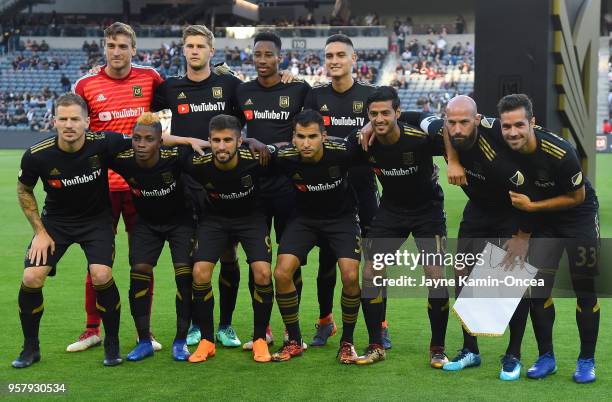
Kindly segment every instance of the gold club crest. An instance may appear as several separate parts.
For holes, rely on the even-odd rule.
[[[353,101],[353,113],[362,113],[363,111],[363,107],[364,105],[362,101]]]
[[[172,172],[164,172],[160,175],[162,176],[162,180],[164,184],[171,184],[174,180],[174,178]]]

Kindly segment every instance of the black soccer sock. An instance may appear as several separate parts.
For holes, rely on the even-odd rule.
[[[262,339],[266,339],[266,330],[270,320],[274,296],[272,283],[265,285],[261,285],[255,284],[255,288],[254,295],[252,299],[252,304],[254,315],[254,321],[253,340]]]
[[[42,288],[31,288],[22,283],[18,295],[19,314],[23,333],[26,342],[38,344],[39,329],[40,321],[44,311],[44,302]]]
[[[463,345],[462,349],[466,349],[475,354],[479,354],[478,342],[476,337],[468,333],[462,324]],[[462,287],[460,284],[459,277],[456,275],[455,277],[457,285],[455,287],[455,298],[459,297]],[[467,273],[469,275],[471,268]]]
[[[577,299],[576,312],[576,320],[580,337],[580,353],[579,357],[583,359],[594,358],[598,335],[600,316],[600,306],[596,297],[594,295],[589,297],[580,297]]]
[[[540,356],[549,352],[553,353],[553,344],[552,340],[553,332],[553,328],[555,317],[555,309],[553,300],[550,296],[548,299],[539,298],[531,299],[530,308],[531,319],[537,343]]]
[[[250,268],[249,271],[248,269],[249,275],[248,286],[251,297],[252,299],[253,297],[255,288],[255,284],[253,272]]]
[[[175,298],[175,306],[177,318],[177,326],[175,338],[174,340],[185,340],[188,332],[191,316],[192,292],[192,268],[188,266],[181,266],[174,268],[176,286],[177,290]]]
[[[232,324],[232,319],[236,304],[240,279],[240,269],[238,260],[231,262],[221,262],[221,268],[219,274],[219,284],[218,282],[219,292],[220,316],[219,326],[228,326]]]
[[[195,282],[192,283],[193,299],[193,304],[192,317],[193,321],[200,329],[202,338],[214,343],[214,322],[213,318],[214,308],[214,296],[211,283],[196,284]]]
[[[302,272],[301,267],[298,267],[295,272],[293,276],[293,280],[295,288],[297,293],[298,299],[298,305],[301,301],[301,297],[303,284],[302,277]]]
[[[283,321],[288,332],[289,339],[300,343],[302,340],[299,324],[299,301],[297,291],[293,291],[285,294],[276,293],[276,299]]]
[[[341,301],[342,317],[343,327],[341,340],[353,344],[354,342],[353,338],[355,326],[356,324],[359,312],[361,301],[359,293],[352,296],[342,292]]]
[[[382,323],[386,321],[387,303],[387,297],[383,297],[382,300],[381,321],[380,319],[381,323]]]
[[[317,277],[317,296],[320,310],[319,319],[327,317],[332,313],[333,307],[334,292],[336,284],[337,276],[336,263],[337,259],[328,248],[321,248],[319,255],[319,269]]]
[[[478,346],[477,339],[476,337],[468,333],[464,327],[462,325],[463,343],[463,349],[466,349],[473,353],[478,354],[479,354],[479,350]]]
[[[375,298],[363,298],[361,299],[364,317],[369,337],[369,344],[375,344],[382,345],[381,318],[383,314],[383,298],[380,293],[379,296]]]
[[[150,283],[151,285],[151,274],[139,271],[131,270],[130,273],[130,279],[129,300],[131,313],[133,317],[139,340],[144,341],[150,340],[150,319],[149,308],[151,304]]]
[[[430,289],[428,301],[428,314],[431,330],[431,336],[430,347],[438,346],[439,347],[444,347],[449,314],[449,296],[446,288],[442,288],[440,289]]]
[[[97,301],[97,308],[100,313],[104,327],[105,333],[105,341],[108,340],[109,342],[118,341],[121,307],[120,294],[113,278],[111,278],[108,282],[102,285],[93,285],[96,291]],[[145,310],[148,310],[148,305],[146,305]]]
[[[525,298],[522,298],[517,307],[509,323],[509,327],[510,337],[508,346],[505,354],[510,354],[514,356],[519,360],[521,356],[521,346],[526,326],[529,313],[529,299]]]

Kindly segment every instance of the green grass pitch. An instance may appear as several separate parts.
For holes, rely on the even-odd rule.
[[[0,293],[0,398],[15,398],[7,393],[8,383],[66,383],[67,393],[63,396],[71,399],[158,400],[176,399],[253,400],[353,399],[364,400],[524,400],[590,400],[603,399],[612,386],[612,364],[605,359],[612,351],[610,336],[610,300],[602,300],[602,316],[597,357],[597,383],[578,386],[571,379],[578,351],[578,335],[574,317],[575,299],[556,300],[555,347],[560,372],[542,381],[527,380],[524,376],[515,384],[498,381],[499,359],[505,350],[507,337],[480,339],[482,364],[480,368],[451,373],[430,369],[428,362],[429,327],[425,299],[390,299],[388,312],[393,348],[388,354],[388,360],[380,364],[364,367],[339,365],[335,360],[338,338],[334,336],[326,347],[308,350],[303,357],[283,364],[255,364],[250,354],[238,349],[218,349],[217,356],[204,364],[194,365],[172,361],[170,349],[175,329],[174,298],[175,288],[169,253],[165,250],[156,269],[152,329],[165,348],[153,357],[137,363],[126,362],[117,368],[102,367],[103,349],[99,348],[76,354],[65,353],[66,345],[74,341],[84,327],[84,295],[85,259],[79,247],[72,247],[58,265],[58,275],[48,280],[45,287],[45,311],[41,326],[42,361],[29,369],[16,371],[9,364],[19,354],[22,339],[17,310],[17,294],[21,276],[23,256],[32,232],[17,203],[15,189],[21,151],[0,151],[0,248],[1,252]],[[122,230],[116,239],[117,253],[114,271],[123,302],[121,329],[122,352],[124,356],[135,344],[135,331],[129,311],[128,296],[129,275],[126,235]],[[598,159],[598,177],[597,188],[601,205],[602,237],[612,236],[612,155],[600,155]],[[315,250],[303,270],[304,288],[301,310],[301,323],[304,336],[310,341],[317,316]],[[244,342],[252,332],[252,316],[247,284],[246,261],[241,253],[242,281],[233,325]],[[460,189],[444,184],[449,235],[455,237],[465,198]],[[447,350],[451,356],[461,345],[461,332],[457,319],[451,315],[447,336]],[[537,355],[532,329],[529,323],[523,344],[523,364],[529,367]],[[365,325],[361,316],[356,329],[356,345],[359,352],[367,344]],[[282,336],[282,322],[276,306],[273,307],[272,328],[278,342]],[[334,315],[340,320],[339,292],[337,288]],[[44,197],[39,185],[37,194],[40,205]]]

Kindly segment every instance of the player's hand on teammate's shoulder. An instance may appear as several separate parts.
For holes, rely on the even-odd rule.
[[[467,184],[467,179],[464,168],[461,164],[456,161],[448,161],[447,171],[448,183],[452,185],[462,186]]]
[[[298,76],[294,76],[289,70],[282,70],[279,72],[281,76],[281,82],[285,84],[293,82],[297,77]]]
[[[204,155],[205,153],[204,149],[210,148],[211,146],[209,141],[197,138],[188,138],[188,142],[194,151],[200,155]]]
[[[367,152],[369,148],[375,141],[375,137],[371,122],[368,122],[365,126],[360,129],[358,135],[358,141],[361,145],[363,150]]]
[[[101,65],[94,65],[88,70],[88,74],[97,74],[101,71],[103,66]]]
[[[28,258],[31,264],[36,265],[46,265],[47,261],[48,251],[52,255],[55,251],[55,243],[49,234],[45,231],[41,231],[36,233],[32,241],[31,246],[28,252]]]
[[[527,212],[534,212],[532,202],[528,196],[524,194],[518,193],[511,191],[509,191],[510,198],[513,206],[518,209]]]
[[[256,155],[259,154],[259,161],[262,166],[267,166],[269,162],[271,157],[269,148],[263,143],[253,138],[249,138],[247,144],[254,158],[258,156]]]
[[[227,74],[236,75],[234,71],[230,69],[230,68],[227,64],[223,62],[223,63],[214,64],[212,70],[214,74],[218,75],[222,75]]]

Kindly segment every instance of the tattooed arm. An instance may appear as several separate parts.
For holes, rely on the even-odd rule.
[[[28,186],[18,181],[17,193],[20,206],[23,212],[33,229],[35,234],[28,252],[28,258],[33,265],[45,265],[47,261],[47,255],[48,249],[53,254],[55,250],[55,244],[53,240],[46,230],[43,224],[39,213],[36,199],[33,192],[34,187]]]

